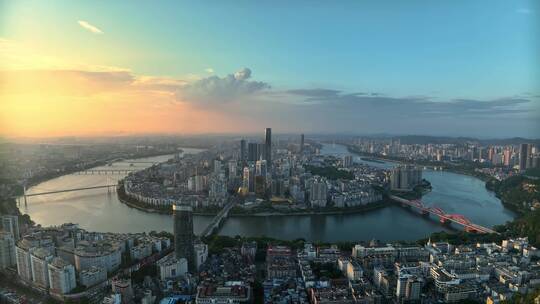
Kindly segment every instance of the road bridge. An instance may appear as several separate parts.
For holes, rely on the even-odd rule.
[[[127,169],[92,169],[80,171],[71,174],[76,175],[117,175],[128,174],[132,172],[140,170],[140,168],[131,168]]]
[[[27,204],[27,199],[28,197],[45,195],[61,193],[68,192],[80,191],[84,190],[97,189],[107,188],[109,190],[117,187],[117,184],[105,184],[107,185],[102,185],[92,186],[82,187],[67,189],[54,190],[41,192],[37,192],[28,194],[26,192],[26,186],[23,186],[23,193],[22,197],[24,200],[25,207]],[[19,199],[20,197],[15,196],[14,198]]]
[[[464,216],[460,214],[448,214],[440,208],[436,207],[430,207],[426,206],[419,200],[409,200],[393,195],[388,196],[393,200],[399,203],[403,206],[410,207],[419,211],[423,215],[427,216],[432,215],[436,216],[442,224],[454,223],[463,227],[465,231],[469,232],[488,233],[493,233],[497,234],[499,233],[487,227],[476,224],[472,222]]]
[[[114,184],[109,184],[107,185],[102,185],[96,186],[84,187],[69,189],[56,190],[52,191],[34,193],[26,194],[25,192],[24,196],[27,197],[43,195],[59,193],[69,192],[85,190],[93,189],[108,188],[114,188],[118,185]]]
[[[212,221],[203,231],[200,236],[202,237],[206,237],[218,232],[218,231],[222,226],[228,216],[228,214],[231,208],[235,206],[235,202],[236,201],[232,200],[230,202],[226,204],[220,212],[216,215]]]

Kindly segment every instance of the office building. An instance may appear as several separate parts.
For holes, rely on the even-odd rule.
[[[260,175],[256,175],[254,178],[254,191],[257,196],[264,196],[266,193],[266,179],[265,177]]]
[[[244,139],[243,138],[240,142],[240,160],[242,163],[246,161],[247,161],[247,151],[246,140]]]
[[[269,167],[272,167],[272,141],[271,128],[266,128],[265,131],[265,142],[264,146],[265,150],[264,154],[264,158],[267,162]]]
[[[248,161],[254,162],[262,158],[264,159],[265,144],[255,143],[248,143]]]
[[[233,160],[230,160],[228,163],[228,174],[229,178],[233,178],[237,176],[237,162]]]
[[[214,170],[213,170],[215,175],[219,175],[221,173],[222,169],[222,165],[220,160],[219,159],[215,159],[213,164]]]
[[[248,167],[244,167],[243,171],[242,190],[243,193],[246,194],[250,191],[250,171]]]
[[[183,258],[187,260],[188,264],[188,271],[195,271],[194,250],[193,220],[193,213],[192,206],[187,204],[175,204],[173,207],[174,229],[175,258],[179,260]]]
[[[261,176],[266,177],[268,164],[266,160],[258,160],[256,163],[256,170],[255,172],[256,176]]]
[[[304,134],[301,134],[300,139],[300,152],[303,152],[304,148]]]
[[[529,152],[530,146],[529,144],[522,144],[520,145],[519,154],[519,169],[521,170],[525,170],[529,167],[527,167],[529,161],[528,160],[530,156]]]

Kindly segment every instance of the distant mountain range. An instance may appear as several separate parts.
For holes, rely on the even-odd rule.
[[[402,144],[416,144],[437,143],[441,144],[446,143],[456,144],[469,143],[478,143],[488,145],[515,145],[523,143],[529,143],[533,144],[538,145],[540,144],[540,139],[529,139],[518,137],[499,139],[481,139],[469,137],[457,137],[435,136],[409,135],[404,136],[398,136],[392,138],[399,139]]]

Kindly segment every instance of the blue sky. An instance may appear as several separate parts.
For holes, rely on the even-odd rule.
[[[455,132],[457,136],[470,131],[474,135],[490,135],[497,126],[490,119],[504,120],[507,124],[499,135],[538,136],[538,97],[540,93],[540,1],[295,1],[167,1],[2,1],[0,3],[1,14],[0,38],[39,48],[42,52],[97,65],[122,67],[136,74],[187,80],[193,88],[207,77],[223,79],[244,67],[250,68],[251,77],[245,81],[257,81],[265,84],[264,88],[233,93],[234,98],[268,100],[270,95],[280,103],[278,107],[265,104],[256,108],[251,104],[247,107],[265,118],[276,116],[265,122],[273,124],[282,114],[272,112],[274,108],[299,115],[333,108],[333,103],[344,98],[334,94],[317,96],[315,106],[307,111],[297,109],[285,110],[288,103],[295,105],[304,101],[313,102],[313,93],[331,89],[342,95],[361,92],[373,97],[390,98],[395,106],[388,108],[369,107],[380,100],[348,99],[349,110],[378,113],[380,118],[387,117],[381,111],[399,112],[415,98],[412,113],[419,102],[442,103],[463,102],[435,121],[449,124],[430,132],[441,134],[450,132],[452,121],[467,126]],[[381,119],[369,120],[374,115],[366,115],[365,123],[356,125],[353,118],[345,110],[330,117],[324,131],[353,132],[360,128],[369,132],[392,132],[392,128],[369,127]],[[478,101],[489,102],[501,99],[513,99],[503,105],[508,110],[485,115],[455,115],[468,108],[464,100]],[[407,124],[396,126],[396,132],[421,133],[428,129],[416,121],[408,128]],[[103,31],[100,35],[89,35],[75,23],[83,19]],[[288,129],[313,127],[319,122],[289,123]],[[425,115],[423,124],[433,126],[432,116]],[[191,92],[179,94],[185,98],[194,97]],[[216,92],[210,92],[213,107],[215,99]],[[310,90],[308,94],[298,94],[299,90]],[[500,110],[502,106],[487,107]],[[343,119],[353,119],[343,124]],[[395,120],[400,116],[390,115]]]

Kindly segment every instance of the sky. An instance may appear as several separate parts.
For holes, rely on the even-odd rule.
[[[143,134],[254,133],[271,126],[277,133],[415,134],[488,137],[540,137],[540,1],[473,0],[433,1],[266,1],[0,1],[0,137],[108,136]]]

